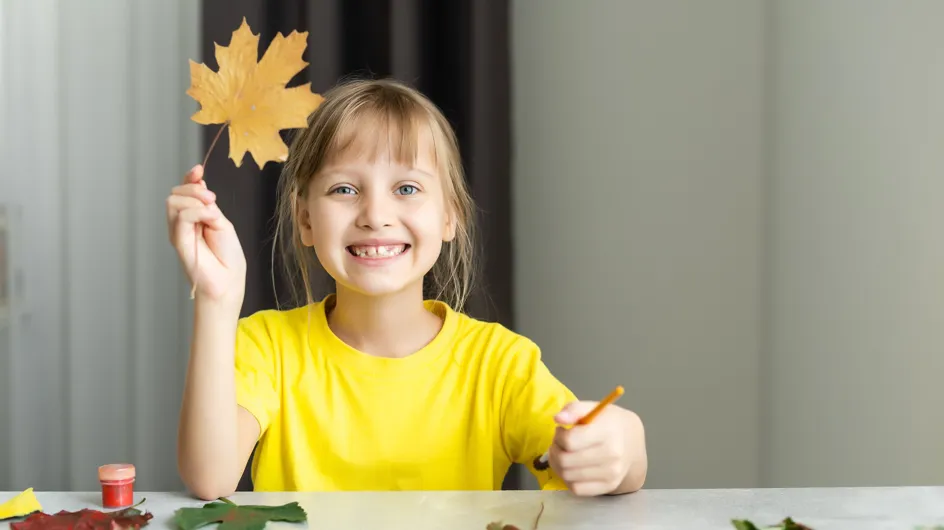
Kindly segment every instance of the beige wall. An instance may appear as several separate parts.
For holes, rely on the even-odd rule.
[[[770,341],[768,349],[770,415],[763,427],[769,438],[766,474],[769,482],[783,485],[940,484],[944,478],[944,423],[939,388],[944,366],[944,85],[944,3],[935,0],[861,1],[792,0],[773,3],[771,11],[777,46],[770,50],[773,91],[770,100],[770,209],[768,214],[770,255]]]
[[[516,287],[518,328],[542,345],[549,367],[585,399],[599,399],[618,383],[628,390],[621,403],[640,412],[648,428],[652,487],[754,486],[758,481],[760,296],[763,159],[763,4],[752,0],[638,2],[618,0],[520,0],[513,3]]]
[[[940,483],[944,478],[944,424],[937,394],[944,369],[944,136],[944,3],[931,0],[638,1],[620,0],[518,0],[513,2],[515,139],[516,283],[518,329],[542,344],[549,367],[585,399],[597,399],[619,382],[628,388],[622,404],[640,411],[648,427],[651,467],[649,487],[793,486]]]

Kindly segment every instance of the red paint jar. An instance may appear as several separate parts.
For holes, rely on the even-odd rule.
[[[130,464],[109,464],[101,466],[98,470],[102,493],[102,503],[104,508],[121,508],[133,505],[133,486],[135,479],[135,467]]]

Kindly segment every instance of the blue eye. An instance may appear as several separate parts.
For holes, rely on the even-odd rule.
[[[398,194],[409,195],[418,193],[418,189],[412,185],[403,185],[398,188]]]
[[[332,190],[332,193],[337,194],[355,194],[354,189],[348,186],[340,186]]]

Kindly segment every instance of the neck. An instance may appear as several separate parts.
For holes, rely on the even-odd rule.
[[[405,357],[419,350],[433,339],[442,327],[442,319],[425,309],[421,283],[413,288],[383,296],[369,296],[349,290],[338,284],[334,305],[328,316],[328,326],[341,340],[357,350],[373,355],[385,357]]]

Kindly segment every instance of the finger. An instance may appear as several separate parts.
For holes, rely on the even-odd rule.
[[[569,403],[562,408],[555,417],[555,421],[559,424],[564,425],[573,425],[581,418],[587,415],[597,406],[598,402],[594,401],[575,401]]]
[[[204,222],[206,226],[213,230],[233,230],[232,224],[221,211],[217,204],[214,203],[208,206],[211,211],[215,211],[216,215],[211,217]]]
[[[211,224],[217,220],[221,215],[220,209],[216,208],[204,206],[193,208],[189,208],[182,210],[178,213],[178,227],[187,227],[189,230],[189,226],[198,223],[204,223]]]
[[[572,469],[605,465],[614,459],[603,450],[597,450],[598,446],[585,450],[573,452],[565,451],[556,446],[552,448],[549,454],[555,469],[562,471]]]
[[[597,465],[599,466],[581,467],[561,470],[557,472],[562,480],[569,484],[585,482],[607,482],[614,476],[613,465]]]
[[[186,184],[191,183],[198,183],[202,181],[204,169],[202,165],[198,164],[185,174],[183,182]]]
[[[600,496],[608,494],[615,490],[616,486],[607,481],[588,481],[586,482],[579,482],[568,485],[571,492],[580,497],[589,497]]]
[[[180,211],[192,208],[202,208],[208,206],[197,198],[179,195],[170,195],[167,200],[167,215],[169,220],[172,221],[177,218]]]
[[[599,428],[600,424],[590,424],[592,425],[579,426],[568,428],[557,426],[553,444],[568,452],[575,452],[584,450],[600,444],[604,441],[604,437],[605,429]]]
[[[216,201],[216,194],[205,187],[205,185],[197,184],[185,184],[173,187],[172,190],[172,195],[179,195],[200,198],[206,205]]]
[[[219,209],[214,205],[210,206],[202,206],[181,211],[177,223],[174,224],[172,239],[178,241],[190,241],[196,232],[198,234],[205,233],[199,228],[204,228],[215,231],[219,231],[232,230],[232,226]]]

